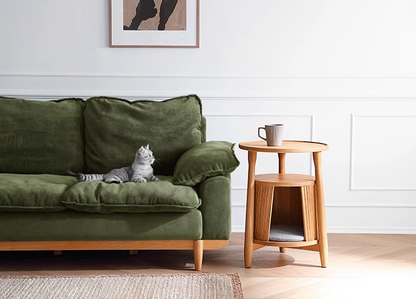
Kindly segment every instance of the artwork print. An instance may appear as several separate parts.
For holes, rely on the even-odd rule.
[[[199,4],[200,0],[110,0],[110,47],[170,47],[199,48]]]
[[[186,0],[123,0],[123,30],[186,30]]]

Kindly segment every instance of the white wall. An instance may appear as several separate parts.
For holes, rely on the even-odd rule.
[[[195,92],[203,99],[204,113],[208,119],[208,139],[224,139],[236,142],[255,139],[257,126],[272,122],[283,122],[286,126],[286,138],[323,141],[331,146],[323,155],[325,194],[329,232],[416,233],[416,155],[416,56],[416,0],[201,0],[201,40],[199,49],[109,48],[109,5],[107,0],[39,0],[1,0],[0,5],[0,95],[47,99],[71,96],[111,95],[133,99],[161,99]],[[235,149],[243,165],[233,174],[233,230],[244,230],[245,196],[247,165],[245,152]],[[311,173],[310,155],[288,156],[287,172]],[[259,155],[257,172],[274,171],[277,160],[274,155]]]

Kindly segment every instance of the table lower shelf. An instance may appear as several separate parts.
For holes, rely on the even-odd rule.
[[[287,248],[306,247],[312,246],[318,244],[318,240],[307,241],[295,242],[280,242],[268,241],[264,241],[255,239],[254,238],[253,243],[256,244],[263,246],[270,246]]]
[[[255,239],[253,241],[254,243],[265,246],[286,247],[299,247],[310,246],[318,244],[318,240],[305,241],[304,230],[302,226],[298,225],[274,224],[272,224],[270,228],[270,233],[269,240],[267,241]]]

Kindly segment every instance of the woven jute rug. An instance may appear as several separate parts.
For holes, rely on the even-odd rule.
[[[199,273],[195,274],[144,275],[113,275],[107,276],[103,275],[93,276],[44,276],[22,277],[12,277],[0,278],[0,299],[7,299],[82,299],[142,299],[153,298],[157,299],[166,298],[188,298],[192,299],[205,298],[222,298],[226,299],[237,298],[243,298],[242,289],[240,279],[238,274],[220,274]]]

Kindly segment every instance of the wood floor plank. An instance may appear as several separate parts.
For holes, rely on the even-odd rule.
[[[325,269],[321,268],[318,252],[291,249],[287,249],[286,253],[280,253],[278,248],[266,247],[256,250],[253,254],[253,263],[250,269],[244,268],[244,234],[233,233],[227,247],[217,250],[204,252],[202,272],[227,273],[240,273],[245,299],[263,298],[284,298],[288,299],[299,298],[317,299],[336,298],[409,298],[408,293],[413,294],[413,287],[416,280],[416,235],[371,235],[349,234],[329,234],[329,266]],[[61,256],[55,256],[53,251],[47,252],[0,252],[0,277],[9,276],[40,275],[62,275],[143,274],[168,274],[188,272],[194,273],[193,251],[138,251],[137,255],[132,255],[127,251],[97,251],[73,252],[63,251]]]

